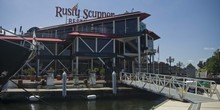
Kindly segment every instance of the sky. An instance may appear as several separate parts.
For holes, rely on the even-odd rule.
[[[166,62],[166,59],[170,56],[176,60],[171,65],[176,65],[178,61],[182,62],[185,66],[191,63],[196,67],[199,61],[204,61],[208,58],[212,56],[214,51],[220,48],[220,0],[0,0],[0,26],[9,30],[13,30],[22,26],[25,32],[30,28],[35,26],[39,27],[43,27],[55,25],[60,24],[64,24],[66,21],[65,17],[61,18],[55,17],[55,7],[58,6],[67,8],[71,8],[78,3],[78,9],[86,9],[98,11],[108,12],[112,12],[116,14],[120,14],[132,11],[132,9],[150,14],[151,16],[142,21],[146,24],[147,29],[152,30],[162,38],[154,42],[155,50],[159,45],[160,53],[160,61]],[[158,55],[154,57],[157,61]]]

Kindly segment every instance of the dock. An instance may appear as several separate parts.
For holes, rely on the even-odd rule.
[[[96,85],[91,85],[88,87],[87,88],[81,79],[78,83],[79,84],[74,84],[74,82],[73,80],[67,81],[67,87],[66,92],[67,90],[67,96],[65,97],[62,96],[62,81],[60,80],[56,80],[55,78],[54,82],[54,86],[42,86],[37,84],[40,82],[33,82],[29,80],[24,80],[23,82],[23,86],[24,84],[25,88],[20,88],[16,87],[14,88],[10,88],[6,90],[1,92],[1,96],[3,100],[27,100],[27,96],[28,97],[32,95],[38,95],[42,98],[46,100],[61,99],[72,99],[77,98],[86,99],[84,98],[88,95],[94,94],[98,97],[96,98],[106,98],[125,97],[140,96],[142,95],[152,97],[152,96],[159,97],[158,95],[151,93],[146,93],[145,91],[131,87],[120,84],[120,82],[117,83],[118,87],[117,88],[117,93],[115,96],[113,93],[112,87],[104,85],[106,84],[106,81],[102,80],[98,80],[96,81]],[[12,80],[16,82],[18,81],[16,80]]]

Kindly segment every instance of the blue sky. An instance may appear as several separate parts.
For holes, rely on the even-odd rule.
[[[7,29],[12,30],[16,27],[18,29],[21,25],[25,31],[33,26],[42,27],[65,23],[65,18],[55,18],[55,6],[59,6],[69,8],[79,3],[78,8],[81,9],[97,10],[98,11],[113,12],[119,14],[129,11],[131,11],[133,7],[135,11],[140,11],[145,12],[151,14],[151,16],[143,21],[146,23],[148,29],[153,31],[159,35],[162,39],[155,41],[155,49],[159,44],[160,48],[160,60],[166,62],[166,58],[170,56],[175,57],[175,62],[171,65],[173,65],[180,61],[184,63],[184,65],[191,63],[196,66],[200,60],[204,60],[211,56],[216,49],[220,48],[220,0],[9,0],[0,0],[0,25]],[[157,59],[157,56],[154,58]]]

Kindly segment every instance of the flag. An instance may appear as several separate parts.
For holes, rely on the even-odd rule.
[[[158,44],[157,53],[159,53],[159,46]]]
[[[72,7],[72,10],[77,10],[78,8],[78,3]]]

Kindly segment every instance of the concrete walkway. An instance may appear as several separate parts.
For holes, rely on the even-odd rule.
[[[191,103],[186,102],[182,102],[174,100],[169,99],[165,101],[153,109],[154,110],[188,110],[189,107]],[[220,110],[220,101],[216,102],[214,102],[202,103],[201,106],[200,110]],[[217,89],[220,90],[220,85],[219,86],[218,84]],[[215,94],[213,97],[216,98],[217,98]]]
[[[153,110],[188,110],[188,109],[190,105],[190,103],[183,102],[172,100],[166,100],[168,101],[164,101],[166,102],[160,105],[159,105],[158,109],[157,107]],[[202,103],[201,105],[201,109],[199,110],[220,110],[220,102],[210,102],[208,103]]]

